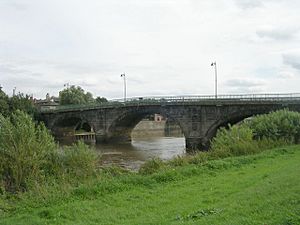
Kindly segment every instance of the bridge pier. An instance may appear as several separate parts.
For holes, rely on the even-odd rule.
[[[206,150],[204,151],[208,150],[209,146],[209,141],[206,140],[206,138],[190,137],[191,138],[186,138],[186,151],[189,152],[199,150],[203,150],[201,151]]]

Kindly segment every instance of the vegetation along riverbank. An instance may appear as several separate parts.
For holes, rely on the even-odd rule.
[[[59,149],[45,127],[34,123],[31,118],[21,111],[17,111],[9,117],[0,116],[0,224],[300,224],[300,165],[300,146],[295,144],[299,143],[300,125],[300,114],[283,110],[270,114],[255,117],[238,126],[231,126],[227,129],[221,129],[212,142],[210,151],[183,157],[178,157],[166,162],[159,159],[150,160],[143,165],[138,173],[131,172],[115,167],[104,168],[99,165],[97,156],[83,142],[64,149]]]

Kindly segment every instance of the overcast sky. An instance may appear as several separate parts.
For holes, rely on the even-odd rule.
[[[300,0],[295,0],[0,0],[0,82],[5,92],[11,95],[13,87],[22,92],[42,98],[48,93],[57,96],[59,91],[63,89],[64,83],[80,86],[98,96],[104,96],[108,98],[120,98],[123,93],[123,83],[120,74],[126,72],[128,91],[128,96],[214,94],[214,70],[210,65],[212,61],[217,61],[220,94],[249,93],[300,92]]]

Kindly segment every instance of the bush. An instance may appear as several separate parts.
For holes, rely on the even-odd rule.
[[[42,124],[37,125],[33,122],[31,117],[25,113],[17,110],[11,117],[4,118],[1,114],[0,117],[0,179],[5,189],[12,192],[26,189],[30,180],[42,180],[46,171],[51,171],[51,157],[57,148],[53,138],[49,133],[45,126]]]
[[[66,147],[61,149],[57,146],[53,138],[49,133],[46,127],[42,124],[35,124],[30,116],[18,110],[9,117],[5,118],[0,114],[0,192],[13,192],[24,191],[44,183],[45,182],[53,183],[53,178],[60,183],[67,176],[75,181],[79,178],[85,178],[93,174],[97,167],[97,155],[88,146],[81,142],[77,143],[70,147]]]
[[[273,112],[268,114],[256,116],[249,120],[246,124],[249,128],[253,130],[254,138],[257,140],[266,139],[270,139],[275,141],[280,139],[286,142],[299,143],[300,139],[300,113],[286,110],[278,110],[280,111]]]
[[[241,125],[240,126],[236,125],[232,126],[229,126],[229,129],[222,128],[218,131],[216,136],[212,141],[210,150],[213,151],[213,155],[215,155],[215,157],[219,157],[222,158],[234,155],[242,155],[256,152],[257,150],[257,145],[255,141],[253,141],[253,132],[249,127]]]
[[[82,142],[78,142],[68,147],[64,147],[60,153],[61,162],[60,165],[62,166],[63,172],[64,173],[72,176],[78,178],[85,178],[94,174],[97,166],[98,158],[96,152],[91,149],[86,145]]]

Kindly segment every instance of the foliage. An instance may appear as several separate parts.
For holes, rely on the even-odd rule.
[[[93,98],[92,94],[90,92],[86,92],[79,86],[75,87],[73,84],[72,86],[61,91],[59,93],[60,104],[62,105],[81,104],[85,104],[94,103],[95,101]]]
[[[292,142],[296,143],[300,141],[300,113],[286,110],[278,110],[280,111],[273,112],[268,114],[256,116],[250,120],[245,123],[249,128],[253,130],[254,138],[258,140],[265,138],[269,139],[274,140],[282,139],[288,142]]]
[[[104,97],[98,97],[95,99],[96,103],[100,103],[99,104],[108,102],[108,100]]]
[[[90,148],[82,142],[77,142],[71,146],[63,148],[61,154],[60,152],[61,164],[64,171],[64,173],[73,176],[77,178],[84,178],[94,174],[95,171],[97,166],[97,160],[98,158],[95,152]]]
[[[18,93],[18,94],[11,97],[8,97],[1,89],[0,92],[0,114],[2,114],[4,116],[9,116],[9,115],[17,110],[20,110],[25,112],[34,117],[37,117],[38,115],[37,111],[29,95],[25,95],[22,93]]]
[[[147,161],[140,167],[139,172],[139,173],[144,174],[151,174],[156,172],[160,169],[165,166],[164,162],[159,158],[154,158],[152,159]]]
[[[253,139],[253,132],[249,127],[245,126],[240,126],[237,125],[233,126],[229,126],[229,128],[228,129],[224,128],[219,129],[215,138],[212,139],[210,151],[214,152],[214,155],[221,157],[221,158],[235,155],[235,156],[239,155],[243,155],[251,153],[254,153],[261,150],[257,148],[257,144],[256,143]]]
[[[263,115],[255,116],[243,124],[231,126],[227,129],[223,128],[219,129],[216,136],[211,143],[211,150],[216,157],[217,155],[221,158],[236,155],[240,155],[251,154],[270,148],[299,142],[300,132],[300,113],[288,111],[289,110],[280,110],[278,111]]]
[[[7,116],[9,113],[9,98],[0,88],[0,114],[5,115],[3,116]]]
[[[182,167],[166,168],[153,175],[143,175],[132,173],[124,174],[120,176],[101,176],[85,181],[78,187],[61,187],[61,189],[54,189],[51,185],[44,190],[45,196],[34,193],[23,193],[16,199],[5,200],[3,205],[0,198],[0,224],[25,224],[85,224],[87,220],[92,224],[121,224],[125,225],[146,224],[256,224],[299,224],[300,189],[299,165],[300,155],[299,146],[290,146],[285,148],[275,149],[257,155],[234,157],[212,161],[208,164],[194,165],[186,165]],[[165,173],[170,177],[163,181],[157,178],[165,178]]]
[[[92,175],[97,168],[96,163],[97,157],[93,151],[82,142],[77,143],[70,147],[59,149],[53,138],[49,133],[46,127],[42,124],[35,124],[29,115],[18,110],[9,117],[4,117],[0,114],[0,183],[1,189],[11,192],[25,191],[38,184],[50,182],[53,178],[60,182],[66,177],[75,180],[81,178],[85,178]]]
[[[5,118],[0,115],[0,178],[6,190],[14,192],[15,191],[27,189],[30,180],[41,180],[45,175],[45,171],[49,171],[49,163],[50,155],[54,153],[56,146],[52,136],[49,133],[45,126],[41,124],[36,126],[31,117],[23,112],[18,110],[9,117]]]
[[[32,116],[36,116],[37,112],[36,108],[34,106],[33,102],[30,97],[29,95],[24,95],[23,93],[19,93],[16,95],[12,96],[9,100],[10,111],[13,112],[17,111],[15,110],[20,110]]]

